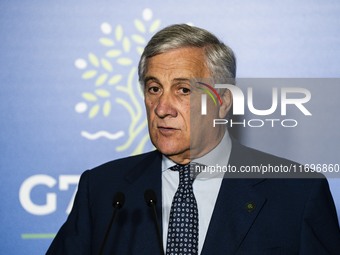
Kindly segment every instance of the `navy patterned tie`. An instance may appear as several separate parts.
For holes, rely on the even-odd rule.
[[[169,169],[179,172],[179,185],[173,199],[170,214],[167,241],[166,255],[183,255],[187,254],[194,255],[198,254],[198,212],[196,200],[193,191],[194,172],[193,165],[177,165]]]

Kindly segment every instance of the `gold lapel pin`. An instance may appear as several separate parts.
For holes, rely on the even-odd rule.
[[[252,202],[248,202],[246,205],[246,209],[249,213],[255,210],[256,207],[254,203]]]

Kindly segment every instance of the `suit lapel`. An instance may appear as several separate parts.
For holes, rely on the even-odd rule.
[[[264,181],[263,179],[231,179],[225,178],[222,182],[221,186],[212,217],[210,222],[203,249],[201,254],[236,254],[238,249],[241,245],[265,203],[266,199],[257,193],[254,186]],[[244,157],[247,157],[247,149],[241,145],[234,141],[229,163],[235,166],[239,169],[240,165],[244,162]],[[247,160],[249,163],[249,156]]]
[[[127,188],[130,192],[135,193],[139,188],[141,191],[142,198],[146,189],[151,189],[155,191],[157,199],[157,208],[161,211],[162,199],[161,201],[162,196],[161,189],[161,155],[157,150],[148,154],[148,156],[144,160],[134,167],[132,167],[125,177],[128,183]]]
[[[243,241],[265,202],[265,198],[258,196],[252,186],[246,180],[234,179],[224,179],[222,183],[221,187],[214,210],[209,226],[202,252],[202,254],[220,254],[223,250],[223,254],[235,254]]]
[[[152,208],[148,207],[144,199],[144,193],[146,189],[151,189],[155,191],[157,199],[156,209],[158,221],[162,227],[162,217],[161,208],[162,204],[161,187],[161,154],[157,151],[147,154],[147,157],[131,168],[125,176],[126,184],[123,191],[126,195],[126,208],[130,208],[131,219],[127,223],[131,224],[127,229],[127,233],[126,233],[130,240],[130,254],[139,254],[143,253],[158,254],[160,253],[159,243],[157,237],[157,231],[154,220]]]

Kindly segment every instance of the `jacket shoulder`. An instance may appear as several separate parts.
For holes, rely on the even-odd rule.
[[[148,163],[158,159],[159,158],[161,158],[161,155],[157,150],[137,155],[122,158],[113,160],[93,168],[87,171],[90,175],[95,176],[100,176],[110,174],[124,175],[129,172],[130,169],[133,169],[139,167],[144,164],[148,164]]]
[[[293,164],[298,164],[298,163],[288,159],[281,157],[265,152],[252,148],[243,145],[234,139],[233,138],[232,149],[232,155],[236,162],[240,162],[252,164],[257,163],[274,163]]]
[[[317,179],[325,179],[324,175],[315,171],[311,169],[307,169],[300,163],[296,162],[292,160],[281,157],[265,152],[254,149],[243,145],[234,139],[233,139],[231,156],[230,157],[230,164],[239,167],[246,167],[258,170],[260,175],[257,173],[253,176],[257,177],[272,178],[282,178]],[[266,174],[262,176],[263,172]],[[271,171],[266,171],[269,169]],[[275,171],[271,170],[274,169]]]

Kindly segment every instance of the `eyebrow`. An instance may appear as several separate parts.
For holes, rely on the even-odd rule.
[[[144,86],[148,81],[152,80],[150,81],[156,81],[154,82],[160,83],[158,79],[156,77],[152,76],[147,76],[146,78],[145,76],[144,82]]]
[[[150,81],[154,81],[161,84],[161,82],[156,77],[152,76],[147,76],[146,78],[145,76],[144,83],[145,84]],[[190,82],[191,79],[187,78],[175,78],[172,82],[178,83],[183,82]]]
[[[174,81],[178,82],[176,83],[183,82],[189,82],[193,79],[185,78],[175,78]]]

